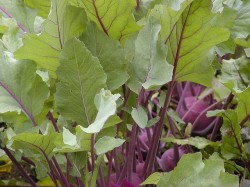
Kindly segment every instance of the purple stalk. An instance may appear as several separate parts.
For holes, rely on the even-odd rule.
[[[11,153],[8,148],[5,147],[0,149],[3,149],[6,154],[18,169],[19,172],[20,170],[20,174],[34,187],[38,187],[37,185],[32,179],[26,172],[22,167],[20,164]]]
[[[184,32],[187,21],[190,11],[192,4],[189,7],[186,18],[185,18],[181,32],[179,41],[178,42],[177,49],[173,65],[174,67],[173,71],[172,80],[168,85],[168,92],[165,99],[164,105],[161,111],[160,112],[160,119],[158,123],[156,125],[156,130],[153,136],[153,140],[149,150],[149,154],[147,156],[144,169],[144,178],[145,178],[151,174],[153,168],[153,164],[155,161],[156,156],[161,135],[164,122],[164,119],[166,115],[172,96],[176,83],[176,71],[179,59],[182,42]],[[175,132],[173,131],[175,130],[171,129],[172,132]]]
[[[1,6],[0,5],[0,10],[9,18],[13,18],[13,16],[5,9]],[[17,22],[17,24],[20,30],[25,33],[27,32],[25,28],[24,28],[22,24]]]

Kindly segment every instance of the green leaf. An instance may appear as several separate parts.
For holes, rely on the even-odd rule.
[[[22,44],[22,41],[21,36],[19,31],[20,31],[15,20],[14,19],[6,18],[2,17],[0,21],[3,26],[6,26],[6,30],[3,35],[1,41],[3,45],[2,47],[6,50],[12,53],[18,49]]]
[[[175,77],[177,81],[189,81],[209,86],[213,76],[213,72],[210,64],[213,57],[211,50],[214,46],[227,40],[230,35],[229,31],[221,26],[222,24],[220,17],[220,14],[213,14],[211,11],[211,1],[207,0],[199,1],[197,0],[193,2],[190,0],[181,4],[180,10],[176,12],[167,5],[158,5],[152,10],[151,15],[159,20],[162,26],[161,35],[162,42],[163,40],[168,48],[168,54],[167,59],[170,64],[177,64]]]
[[[133,60],[131,63],[131,78],[129,81],[128,85],[133,92],[138,93],[140,90],[142,85],[146,89],[154,89],[158,88],[172,79],[172,73],[173,67],[166,62],[166,49],[163,44],[158,41],[158,36],[161,28],[160,24],[156,23],[153,19],[154,18],[150,18],[145,26],[139,33],[137,38],[135,42],[135,55]]]
[[[226,173],[224,167],[224,163],[222,159],[215,158],[211,158],[202,162],[202,156],[200,152],[192,154],[187,154],[183,155],[176,168],[171,172],[167,173],[162,177],[156,187],[166,187],[164,186],[172,187],[176,186],[195,187],[215,187],[222,186],[239,187],[239,180],[238,176]]]
[[[33,62],[29,61],[16,61],[10,57],[6,56],[1,58],[2,60],[0,64],[0,113],[4,113],[14,111],[20,112],[21,111],[32,121],[33,125],[36,125],[34,118],[36,116],[41,112],[44,105],[45,100],[48,98],[49,90],[45,82],[43,82],[41,78],[36,73],[36,66]]]
[[[106,76],[100,63],[98,59],[92,55],[82,42],[74,38],[67,43],[63,49],[60,59],[60,66],[57,71],[58,79],[61,81],[57,84],[57,88],[55,96],[55,104],[59,112],[66,118],[77,122],[77,123],[86,127],[90,125],[94,121],[97,111],[94,102],[95,95],[103,88],[106,87]]]
[[[7,12],[13,17],[17,20],[17,22],[21,24],[20,27],[23,32],[34,32],[34,23],[36,15],[36,11],[33,10],[25,6],[26,5],[22,2],[24,1],[16,0],[1,0],[0,2],[0,6],[1,6],[6,9],[6,13]]]
[[[205,138],[201,137],[197,137],[199,136],[195,137],[191,137],[184,139],[178,139],[171,137],[167,138],[163,138],[162,141],[167,142],[175,143],[179,145],[191,145],[199,149],[203,149],[209,145],[212,146],[216,146],[217,143],[215,142],[213,142]]]
[[[156,173],[151,174],[144,182],[139,185],[155,184],[153,185],[155,185],[159,182],[161,178],[164,174],[159,172],[154,172]]]
[[[86,128],[80,126],[80,127],[84,132],[89,133],[98,133],[103,127],[105,123],[109,118],[115,114],[116,110],[116,102],[120,96],[120,94],[117,94],[113,95],[110,91],[102,89],[99,94],[96,95],[95,100],[95,105],[98,110],[97,116],[96,117],[93,123],[91,124]]]
[[[96,154],[99,155],[106,153],[112,150],[117,147],[121,146],[125,141],[125,140],[117,138],[115,138],[111,137],[105,136],[101,138],[95,143],[94,147],[96,151]]]
[[[236,111],[232,110],[227,110],[223,113],[219,113],[216,115],[224,117],[223,118],[223,124],[220,130],[222,135],[222,141],[221,150],[223,157],[229,160],[229,159],[236,158],[241,158],[246,156],[244,148],[240,130],[241,130],[241,128],[239,124],[238,117]]]
[[[237,15],[235,20],[234,21],[234,25],[232,31],[234,39],[235,38],[245,38],[249,35],[250,29],[249,27],[250,21],[249,13],[250,9],[250,5],[249,1],[245,1],[241,6],[236,6]]]
[[[67,6],[67,0],[52,0],[52,8],[48,18],[47,18],[43,24],[43,30],[41,34],[37,35],[33,34],[26,34],[23,40],[24,44],[20,49],[15,52],[15,57],[19,59],[30,59],[35,61],[40,67],[45,69],[49,71],[50,75],[55,78],[56,76],[55,72],[59,64],[59,56],[62,49],[65,43],[69,40],[75,36],[79,36],[83,31],[86,25],[87,21],[85,13],[82,9],[70,6]]]
[[[75,135],[65,128],[63,128],[63,132],[61,137],[59,138],[58,139],[56,143],[56,147],[53,151],[53,152],[66,153],[75,153],[85,151],[90,151],[91,141],[91,135],[89,134],[84,133],[80,128],[76,128],[76,133]]]
[[[44,18],[46,18],[48,15],[50,10],[51,4],[51,0],[41,0],[43,1],[37,0],[24,0],[24,3],[29,7],[33,9],[36,9],[38,11],[38,15]]]
[[[237,95],[238,100],[238,104],[236,109],[238,120],[238,121],[242,121],[245,117],[246,116],[250,114],[250,99],[249,101],[250,95],[250,87],[247,87],[245,90],[239,93],[235,93],[236,97]]]
[[[40,154],[41,156],[45,156],[45,155],[49,158],[50,158],[54,155],[53,150],[56,146],[56,142],[60,136],[61,135],[57,133],[53,133],[46,135],[37,134],[31,133],[21,133],[23,134],[19,134],[14,137],[13,138],[13,142],[12,147],[16,149],[27,150],[34,154]]]
[[[118,88],[122,85],[127,81],[129,77],[126,71],[126,63],[124,50],[120,44],[118,42],[111,39],[98,29],[94,24],[95,23],[89,23],[83,36],[82,39],[87,48],[91,51],[91,53],[99,59],[101,64],[104,69],[104,70],[107,75],[107,85],[110,90],[114,90]]]
[[[140,29],[140,28],[136,23],[131,13],[134,8],[135,8],[135,1],[133,0],[94,0],[96,1],[88,0],[70,0],[70,3],[75,6],[84,8],[86,12],[89,19],[95,22],[98,26],[104,33],[112,38],[120,41],[124,40],[130,35],[134,33]]]
[[[138,106],[137,108],[133,108],[131,114],[131,115],[133,119],[139,127],[143,129],[144,128],[147,126],[148,121],[148,117],[146,111],[142,108],[144,107]]]
[[[219,81],[232,91],[237,93],[241,92],[247,88],[250,82],[250,70],[249,66],[250,62],[247,58],[243,56],[243,57],[237,59],[223,60],[221,72],[221,76],[219,76]]]

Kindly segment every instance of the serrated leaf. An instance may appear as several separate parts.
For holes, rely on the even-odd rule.
[[[86,46],[91,52],[94,56],[98,57],[102,66],[104,70],[107,75],[107,85],[108,87],[111,91],[117,89],[127,81],[129,77],[126,71],[126,63],[124,50],[120,44],[118,42],[111,39],[98,29],[94,24],[95,23],[89,23],[84,34],[81,38]]]
[[[139,30],[140,28],[136,23],[131,13],[135,6],[135,1],[133,0],[94,0],[96,1],[88,0],[70,0],[70,3],[75,6],[84,8],[86,12],[89,19],[95,22],[98,26],[104,33],[112,38],[120,41],[124,40],[130,35]]]
[[[117,138],[115,138],[111,137],[105,136],[101,138],[95,143],[94,147],[96,151],[96,154],[99,155],[106,153],[112,150],[117,147],[121,146],[125,141],[125,140]]]
[[[131,90],[138,94],[142,86],[146,89],[156,89],[168,82],[172,79],[172,75],[173,67],[167,63],[166,58],[166,49],[163,44],[158,41],[158,37],[161,27],[158,23],[153,20],[153,18],[149,18],[147,23],[143,29],[139,33],[135,42],[135,49],[134,58],[131,64],[131,70],[130,75],[131,77],[128,84]]]
[[[80,126],[80,127],[84,132],[89,133],[98,133],[103,127],[105,123],[109,118],[115,114],[116,110],[116,102],[117,100],[120,96],[120,94],[117,94],[113,95],[110,91],[102,89],[99,94],[96,95],[95,100],[95,105],[98,110],[97,116],[96,117],[93,123],[91,124],[86,128]]]
[[[131,115],[133,119],[139,127],[143,129],[144,128],[147,126],[148,121],[148,117],[146,111],[142,108],[144,107],[138,106],[137,108],[133,108],[131,114]]]
[[[45,69],[49,71],[50,75],[55,78],[56,76],[55,72],[59,64],[59,56],[62,49],[65,43],[66,42],[75,36],[79,36],[83,31],[86,25],[87,21],[85,13],[82,9],[66,5],[68,4],[67,0],[52,0],[52,8],[48,18],[47,18],[43,24],[43,30],[40,35],[30,34],[25,35],[23,41],[24,45],[20,49],[15,52],[15,57],[19,59],[30,59],[35,61],[40,67]]]
[[[176,186],[195,187],[215,187],[222,186],[239,187],[239,180],[238,176],[226,173],[224,167],[224,163],[222,159],[215,158],[211,158],[202,162],[202,156],[200,152],[192,154],[187,154],[183,155],[176,168],[171,172],[167,173],[162,177],[156,187],[166,187],[164,186],[172,187]]]
[[[190,81],[209,86],[213,76],[213,72],[210,65],[213,55],[210,50],[216,45],[229,39],[230,34],[228,30],[220,26],[221,25],[220,14],[213,14],[211,11],[211,0],[195,1],[190,0],[182,3],[179,11],[177,12],[167,5],[158,5],[152,10],[151,15],[156,18],[161,22],[162,28],[161,35],[162,41],[164,41],[168,48],[168,54],[167,59],[170,64],[177,64],[175,77],[177,81]]]
[[[201,137],[191,137],[184,139],[178,139],[172,137],[166,138],[162,139],[162,141],[166,142],[170,142],[175,143],[179,145],[191,145],[199,149],[203,149],[209,145],[214,146],[216,146],[217,143],[211,141],[205,138]]]
[[[94,102],[95,95],[103,88],[106,87],[106,76],[100,63],[98,59],[92,55],[82,42],[74,38],[67,43],[63,49],[60,59],[60,65],[57,71],[58,78],[60,81],[57,85],[57,90],[55,96],[55,103],[58,110],[66,119],[69,119],[77,122],[77,123],[86,127],[90,125],[94,120],[96,116],[97,112]]]

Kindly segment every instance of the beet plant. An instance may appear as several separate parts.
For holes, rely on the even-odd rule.
[[[214,187],[223,186],[227,187],[246,186],[250,184],[250,127],[250,38],[250,2],[245,0],[67,0],[0,0],[0,158],[0,186],[25,185],[38,186],[119,187],[134,187],[143,186]]]

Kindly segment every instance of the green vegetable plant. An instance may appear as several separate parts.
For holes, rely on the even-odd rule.
[[[68,0],[0,0],[0,157],[8,158],[21,177],[17,180],[4,177],[1,185],[28,184],[32,186],[98,187],[178,186],[189,187],[246,186],[250,179],[250,127],[250,63],[249,56],[250,42],[249,38],[250,28],[250,2],[245,0]],[[36,174],[31,176],[30,170]]]

